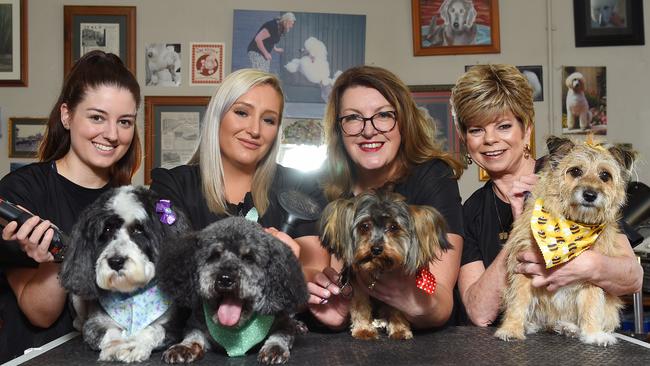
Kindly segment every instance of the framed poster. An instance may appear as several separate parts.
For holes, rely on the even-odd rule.
[[[637,0],[573,0],[575,39],[575,47],[615,46],[632,45],[644,45],[644,26],[643,1]]]
[[[193,154],[198,143],[200,135],[200,128],[210,97],[206,96],[145,96],[145,184],[151,184],[151,169],[157,167],[172,168],[186,163]]]
[[[45,134],[47,122],[47,118],[9,118],[8,133],[9,158],[33,158],[37,156],[38,149],[39,145]]]
[[[27,42],[28,38],[27,31],[27,0],[0,0],[0,87],[5,86],[27,86],[28,80],[28,47]]]

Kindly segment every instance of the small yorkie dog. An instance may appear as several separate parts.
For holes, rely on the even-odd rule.
[[[352,336],[359,339],[377,339],[379,334],[373,323],[373,304],[379,317],[387,322],[386,328],[390,339],[409,339],[413,337],[408,320],[401,312],[370,297],[352,277],[364,272],[372,281],[367,287],[372,290],[377,279],[384,273],[400,268],[410,275],[418,273],[418,287],[432,294],[435,289],[435,279],[428,270],[429,262],[437,258],[439,253],[451,247],[446,238],[446,223],[440,213],[432,207],[408,205],[400,194],[392,192],[391,186],[380,189],[368,191],[350,199],[339,199],[332,202],[326,207],[321,218],[320,226],[322,243],[332,253],[345,264],[344,271],[349,273],[347,280],[352,285],[353,291],[350,310]]]
[[[518,253],[537,247],[543,256],[547,268],[567,262],[587,250],[593,250],[608,256],[622,256],[624,251],[616,246],[616,236],[619,232],[618,225],[619,212],[626,199],[625,188],[635,156],[634,152],[618,147],[593,143],[590,138],[584,143],[551,136],[547,141],[549,153],[548,158],[522,214],[515,222],[511,235],[503,250],[507,250],[507,285],[503,300],[505,312],[501,325],[494,335],[504,340],[525,339],[525,334],[533,333],[540,329],[545,329],[569,336],[578,336],[582,342],[604,346],[615,343],[617,339],[611,334],[618,325],[621,302],[617,297],[607,293],[601,288],[587,282],[570,284],[550,293],[546,288],[533,288],[531,278],[515,272]]]

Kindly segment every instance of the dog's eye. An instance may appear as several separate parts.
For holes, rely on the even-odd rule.
[[[389,232],[393,233],[398,231],[399,230],[399,226],[393,223],[387,226],[386,231]]]
[[[606,171],[601,171],[599,174],[599,179],[600,177],[601,181],[606,182],[610,181],[612,177],[610,173]]]
[[[144,231],[143,225],[137,224],[135,225],[134,225],[130,228],[131,234],[140,235],[142,235]]]
[[[579,168],[577,167],[573,167],[568,170],[568,172],[572,177],[577,178],[583,175],[583,171]]]
[[[371,227],[372,226],[368,223],[361,223],[358,228],[359,228],[359,231],[364,234],[370,231]]]

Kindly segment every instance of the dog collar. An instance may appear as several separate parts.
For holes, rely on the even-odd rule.
[[[604,228],[606,224],[596,225],[590,225],[580,224],[562,217],[558,218],[552,216],[548,210],[544,208],[542,199],[538,198],[535,202],[530,224],[533,235],[544,257],[546,268],[550,268],[573,259],[592,246]]]
[[[136,334],[160,317],[168,310],[172,303],[171,299],[167,296],[154,284],[153,284],[133,293],[127,294],[116,292],[109,292],[99,297],[99,301],[102,307],[114,321],[118,323],[123,329],[123,334],[130,336]]]
[[[213,321],[212,317],[214,312],[206,302],[203,302],[203,307],[206,324],[210,334],[215,342],[222,346],[226,351],[229,357],[236,357],[245,355],[246,352],[266,338],[269,331],[274,320],[274,316],[270,315],[262,315],[255,313],[245,324],[235,328],[231,327],[224,327]]]

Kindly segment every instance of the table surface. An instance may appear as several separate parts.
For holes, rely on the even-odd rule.
[[[346,332],[335,334],[310,333],[296,339],[288,365],[450,365],[597,365],[601,364],[634,365],[648,365],[650,361],[650,345],[622,336],[615,345],[604,347],[582,344],[579,340],[549,333],[530,334],[525,341],[506,342],[493,337],[494,328],[462,327],[451,327],[433,332],[416,333],[414,340],[402,341],[389,340],[385,336],[376,341],[355,340]],[[96,363],[98,353],[90,350],[78,336],[22,364],[24,365],[84,365]],[[256,351],[244,357],[230,358],[219,352],[212,351],[207,353],[204,359],[197,361],[195,365],[257,365]],[[164,365],[160,358],[162,352],[155,352],[149,360],[137,365]],[[102,365],[120,364],[101,362]]]

